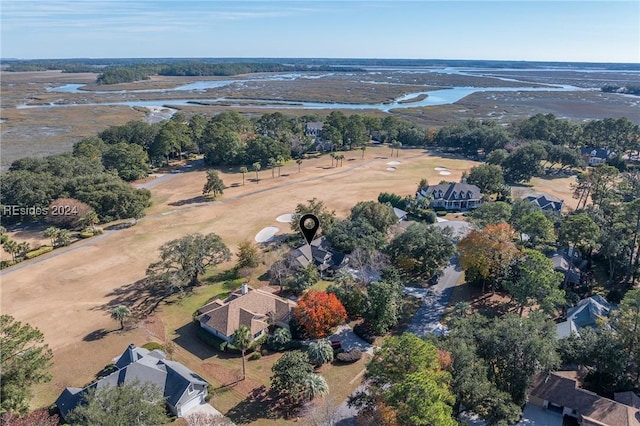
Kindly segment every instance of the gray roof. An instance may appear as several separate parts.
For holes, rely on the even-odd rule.
[[[572,320],[578,328],[585,327],[595,327],[598,319],[602,318],[609,317],[612,309],[612,305],[600,295],[596,295],[582,300],[574,307],[567,309],[567,318]]]
[[[329,245],[325,237],[322,236],[315,239],[308,245],[304,244],[291,251],[290,258],[294,259],[301,267],[305,267],[313,261],[316,266],[322,271],[329,269],[336,270],[348,262],[348,259],[345,254],[330,249]]]
[[[429,196],[434,199],[457,200],[480,200],[482,196],[480,189],[475,185],[464,183],[450,183],[446,184],[432,185],[422,188],[418,193],[424,197]]]
[[[324,125],[324,123],[322,122],[307,122],[305,125],[305,129],[310,130],[322,130]]]
[[[78,388],[66,388],[56,402],[63,418],[81,402],[84,395],[91,388],[99,389],[111,386],[118,386],[124,383],[136,381],[154,384],[163,390],[163,395],[169,405],[176,407],[182,402],[183,396],[191,384],[198,385],[204,390],[209,384],[201,377],[180,363],[165,359],[165,354],[160,350],[149,351],[131,344],[125,350],[114,362],[118,370],[82,389]]]
[[[561,212],[563,205],[564,201],[555,197],[542,193],[541,194],[529,195],[525,197],[525,200],[529,201],[541,208],[543,210],[548,211]]]
[[[587,155],[592,158],[596,158],[607,159],[613,154],[612,150],[605,148],[587,147],[583,147],[580,151],[582,155]]]

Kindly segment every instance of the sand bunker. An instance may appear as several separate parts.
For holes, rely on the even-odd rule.
[[[401,164],[401,162],[397,161],[391,161],[386,163],[388,164],[386,165],[392,166],[396,166]]]
[[[390,167],[385,169],[388,171],[396,171],[396,168],[392,167]]]
[[[288,214],[284,214],[277,217],[276,220],[277,222],[284,223],[290,223],[293,219],[294,214],[288,213]]]
[[[440,171],[439,174],[442,175],[449,175],[453,174],[449,171],[443,170],[445,171]]]
[[[434,170],[439,171],[447,171],[447,168],[443,167],[435,167]]]
[[[279,230],[279,228],[275,227],[266,227],[261,230],[255,237],[255,241],[261,243],[267,242],[273,239],[275,235]]]

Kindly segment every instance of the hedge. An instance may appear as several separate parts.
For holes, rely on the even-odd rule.
[[[362,356],[362,352],[358,349],[352,349],[352,350],[348,352],[344,352],[337,354],[336,359],[338,361],[346,363],[352,363],[358,361]]]
[[[374,333],[368,325],[364,323],[356,325],[353,329],[353,332],[359,337],[367,342],[367,343],[372,344],[374,343],[375,337]]]
[[[261,354],[260,352],[254,352],[249,356],[248,360],[256,360],[260,359],[262,355]]]
[[[164,351],[164,346],[157,342],[150,341],[141,346],[150,351],[156,350],[156,349]]]
[[[209,345],[213,347],[219,351],[224,352],[228,344],[227,342],[215,336],[208,332],[203,328],[199,327],[196,333],[198,338],[204,342],[204,343]]]
[[[25,255],[26,259],[31,259],[41,255],[45,253],[51,252],[54,248],[50,246],[43,246],[35,250],[29,252]]]

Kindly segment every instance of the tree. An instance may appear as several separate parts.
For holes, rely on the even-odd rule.
[[[307,352],[310,362],[317,367],[332,361],[334,357],[333,353],[333,349],[329,340],[327,339],[321,339],[314,342],[310,343]]]
[[[292,408],[306,401],[308,396],[307,390],[305,384],[305,380],[309,375],[313,374],[314,369],[310,363],[306,353],[299,351],[287,352],[276,361],[272,367],[271,386],[271,390],[277,395],[279,400],[288,408]]]
[[[579,365],[588,372],[585,378],[585,387],[599,393],[612,394],[625,388],[630,384],[624,373],[627,367],[627,358],[624,345],[617,334],[612,330],[606,327],[594,328],[585,327],[580,330],[580,334],[573,333],[568,337],[560,340],[558,351],[563,363]]]
[[[15,263],[16,259],[16,256],[19,252],[20,250],[19,245],[16,241],[8,239],[3,245],[3,249],[12,256],[12,259]]]
[[[467,343],[486,364],[488,379],[501,391],[506,392],[510,395],[512,402],[520,406],[526,401],[526,393],[535,374],[558,367],[559,359],[556,350],[556,333],[555,324],[538,311],[534,311],[527,317],[521,317],[515,314],[509,313],[500,318],[489,319],[478,314],[473,315],[467,319],[457,320],[454,327],[450,329],[448,337],[452,339],[460,338]]]
[[[239,168],[239,171],[242,175],[242,184],[244,187],[245,181],[245,175],[248,171],[247,167],[245,166],[243,166]]]
[[[450,229],[447,228],[443,229],[435,227],[422,223],[413,223],[405,231],[394,238],[390,243],[387,251],[391,258],[392,262],[408,272],[425,275],[429,277],[436,273],[439,269],[448,264],[455,251],[455,246],[452,237]]]
[[[292,279],[286,281],[289,286],[295,293],[300,294],[305,290],[315,285],[320,279],[320,274],[316,266],[312,261],[307,266],[298,269]]]
[[[539,304],[545,313],[552,314],[556,308],[565,302],[564,293],[559,287],[563,280],[563,275],[555,271],[553,262],[537,250],[525,249],[522,255],[516,258],[512,264],[503,283],[503,286],[512,299],[516,301],[519,307],[519,313],[522,317],[525,307],[531,306],[535,303]]]
[[[245,267],[252,268],[258,266],[260,260],[259,257],[259,253],[257,247],[251,241],[246,240],[241,242],[238,246],[238,254],[237,252],[238,261],[236,266],[238,270]]]
[[[96,225],[100,223],[100,222],[99,218],[97,214],[94,210],[92,210],[87,213],[81,218],[81,225],[85,227],[91,227],[92,231],[95,232],[96,230],[95,224]]]
[[[151,264],[147,270],[147,275],[150,279],[162,282],[169,286],[180,290],[197,285],[199,275],[204,273],[208,268],[230,260],[232,254],[218,235],[212,233],[207,235],[195,234],[190,234],[184,237],[167,242],[160,247],[160,261]]]
[[[272,264],[269,270],[269,274],[270,284],[280,285],[280,290],[282,293],[284,285],[288,285],[291,278],[291,269],[288,264],[285,260],[278,260]]]
[[[541,210],[534,210],[534,211],[521,217],[515,229],[520,235],[522,241],[525,234],[528,238],[526,242],[529,247],[536,247],[541,244],[547,244],[555,241],[554,224]]]
[[[132,315],[132,313],[128,307],[124,305],[119,305],[111,309],[110,314],[111,318],[115,320],[120,322],[120,330],[123,330],[126,319]]]
[[[313,400],[315,397],[327,395],[329,391],[329,387],[326,381],[323,377],[318,374],[308,374],[304,379],[303,384],[305,391],[305,398],[309,401]]]
[[[93,209],[87,204],[76,199],[70,198],[58,198],[49,204],[46,221],[58,227],[73,229],[75,229],[83,225],[83,220]]]
[[[367,148],[366,145],[362,145],[360,148],[362,152],[362,156],[361,159],[364,159],[365,152]]]
[[[242,325],[233,332],[231,342],[233,346],[242,352],[243,372],[243,380],[246,379],[245,354],[246,350],[250,347],[253,341],[251,330],[246,326]]]
[[[387,256],[376,250],[369,250],[359,247],[354,249],[349,257],[349,264],[358,273],[358,280],[367,285],[374,281],[379,276],[381,271],[388,266],[389,260]]]
[[[498,192],[500,188],[504,183],[504,178],[502,170],[500,166],[489,164],[483,164],[471,168],[467,180],[468,183],[478,186],[482,193],[490,195]]]
[[[528,181],[534,176],[540,176],[544,172],[541,162],[546,156],[546,152],[542,144],[533,142],[519,148],[508,156],[504,161],[502,165],[504,173],[504,177],[507,182],[519,183]]]
[[[56,245],[61,246],[68,246],[71,242],[71,233],[69,230],[65,229],[60,229],[56,237]]]
[[[290,330],[286,328],[278,328],[274,331],[273,335],[268,338],[268,343],[270,346],[272,345],[278,348],[283,348],[290,342],[292,338]]]
[[[585,213],[578,213],[565,217],[560,227],[559,236],[559,241],[564,244],[566,244],[573,248],[582,247],[592,248],[596,245],[600,230],[597,224]]]
[[[329,294],[324,292],[309,290],[298,301],[298,305],[294,310],[294,315],[299,324],[303,327],[307,335],[312,338],[322,338],[327,336],[330,332],[332,328],[343,323],[347,317],[346,311],[334,294]]]
[[[323,201],[314,198],[309,200],[305,203],[301,203],[297,205],[291,223],[291,227],[292,231],[299,233],[300,229],[299,223],[300,219],[303,215],[308,213],[313,214],[317,217],[320,223],[320,227],[323,231],[332,225],[336,218],[334,211],[329,211]]]
[[[109,146],[102,156],[102,161],[106,170],[115,170],[122,179],[126,181],[131,181],[145,177],[149,172],[149,158],[142,146],[135,144],[131,144],[122,142]]]
[[[296,163],[298,166],[298,171],[300,174],[301,170],[301,165],[303,162],[304,161],[300,158],[298,158],[297,160],[296,158]]]
[[[350,319],[362,317],[365,307],[366,294],[364,286],[356,281],[350,273],[342,270],[338,272],[336,279],[337,284],[331,284],[327,289],[327,293],[334,294],[344,307]]]
[[[382,280],[370,284],[367,290],[367,296],[365,300],[365,306],[363,315],[367,323],[371,327],[372,331],[378,335],[382,335],[397,324],[401,310],[402,304],[402,287],[396,283],[390,281]]]
[[[38,329],[18,321],[9,315],[1,315],[0,321],[0,414],[11,412],[25,414],[29,407],[29,400],[31,396],[31,387],[36,384],[49,381],[51,377],[47,372],[50,367],[53,354],[48,345],[44,344],[44,336]]]
[[[252,165],[253,170],[256,174],[256,182],[259,183],[259,172],[261,168],[261,163],[259,162],[254,162]]]
[[[82,403],[68,414],[66,420],[73,425],[120,426],[127,426],[132,424],[149,425],[165,424],[168,420],[165,414],[165,406],[162,389],[151,382],[142,382],[134,381],[124,383],[119,386],[109,386],[97,389],[93,388],[86,393]]]
[[[454,413],[458,416],[463,409],[473,411],[490,424],[514,424],[521,418],[521,409],[517,404],[513,403],[509,394],[498,389],[488,378],[488,368],[485,361],[477,355],[475,346],[473,342],[468,342],[460,338],[453,338],[449,337],[443,342],[444,348],[450,352],[452,361],[448,369],[452,374],[451,388],[456,398],[454,406]]]
[[[359,391],[347,401],[349,406],[357,409],[360,415],[368,416],[382,406],[390,407],[395,413],[398,425],[429,425],[456,426],[456,422],[452,417],[452,405],[455,399],[449,390],[450,375],[443,370],[439,362],[437,349],[432,343],[425,341],[410,333],[405,333],[400,336],[393,336],[386,339],[367,366],[363,380],[368,384],[367,391]]]
[[[509,204],[501,201],[490,203],[484,203],[479,207],[477,209],[473,210],[470,216],[472,223],[483,229],[488,225],[494,225],[507,222],[512,217],[512,209]]]
[[[350,219],[354,222],[360,219],[363,219],[370,223],[375,229],[384,234],[386,234],[390,227],[398,222],[398,219],[395,214],[393,208],[389,205],[371,201],[364,201],[362,202],[358,202],[355,206],[351,208]]]
[[[203,196],[213,193],[214,200],[218,195],[222,195],[224,190],[224,183],[215,170],[208,170],[206,174],[206,182],[203,188]]]
[[[629,374],[635,368],[635,383],[638,384],[640,380],[640,289],[634,289],[628,291],[620,303],[619,309],[614,312],[612,322],[619,334],[619,338],[623,345],[626,353],[626,367]]]

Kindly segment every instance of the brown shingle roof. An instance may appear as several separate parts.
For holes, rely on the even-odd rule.
[[[541,373],[534,378],[534,382],[529,392],[530,395],[574,410],[582,417],[584,425],[625,426],[640,426],[640,417],[637,409],[600,396],[592,392],[579,388],[575,380],[555,373]]]
[[[290,301],[261,290],[249,288],[248,293],[243,295],[240,291],[235,292],[223,301],[216,300],[205,305],[197,311],[201,314],[198,318],[199,321],[227,336],[231,336],[240,325],[246,325],[254,335],[268,327],[267,318],[271,317],[275,321],[281,321],[286,320],[292,308],[296,306],[295,302]]]

